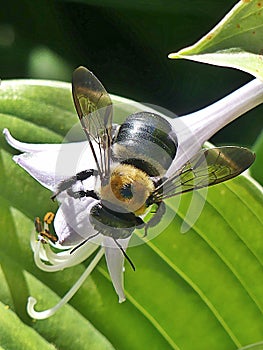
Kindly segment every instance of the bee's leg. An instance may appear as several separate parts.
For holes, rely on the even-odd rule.
[[[133,270],[134,272],[135,270],[135,266],[132,261],[127,254],[121,245],[118,241],[116,241],[118,240],[113,238],[114,241],[118,247],[121,251],[124,257],[127,259]]]
[[[73,176],[60,182],[57,187],[57,189],[56,191],[51,197],[52,200],[55,200],[56,196],[60,194],[62,192],[68,189],[78,181],[83,181],[87,179],[92,176],[96,176],[98,175],[98,171],[94,169],[89,169],[80,172]]]
[[[85,197],[90,197],[95,199],[99,199],[98,195],[96,194],[94,190],[90,190],[84,191],[85,190],[79,191],[75,191],[77,192],[72,191],[72,189],[69,189],[68,188],[67,193],[69,196],[77,199]]]
[[[160,203],[156,203],[158,207],[156,211],[154,216],[146,223],[145,224],[144,228],[145,232],[143,237],[147,236],[147,232],[150,227],[153,227],[157,225],[161,220],[166,211],[165,203],[163,202],[158,202]]]
[[[99,174],[97,170],[93,169],[87,169],[89,170],[85,170],[80,172],[76,174],[76,179],[79,181],[83,181],[87,179],[92,176],[98,176],[98,174]]]

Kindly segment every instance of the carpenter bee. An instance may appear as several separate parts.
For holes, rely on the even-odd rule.
[[[72,89],[73,99],[78,116],[96,163],[96,169],[87,169],[59,183],[56,191],[53,195],[53,199],[61,192],[66,191],[68,195],[78,200],[85,197],[91,197],[97,200],[91,210],[89,218],[97,232],[112,238],[127,257],[118,240],[129,237],[136,228],[144,228],[146,235],[148,228],[156,225],[161,219],[165,211],[164,199],[186,192],[219,183],[237,176],[253,163],[255,156],[251,151],[245,148],[231,146],[207,149],[203,149],[185,163],[181,168],[166,179],[165,174],[175,158],[178,146],[177,138],[168,120],[157,114],[148,112],[140,112],[129,115],[120,127],[115,130],[112,123],[113,108],[111,98],[99,80],[87,69],[80,67],[73,72]],[[79,181],[83,181],[94,176],[98,181],[99,185],[92,190],[73,191],[74,184]],[[156,212],[148,222],[144,222],[142,216],[154,205]],[[86,238],[80,245],[87,242]]]

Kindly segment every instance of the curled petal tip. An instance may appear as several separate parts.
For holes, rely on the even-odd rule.
[[[37,320],[41,320],[46,319],[50,317],[55,314],[57,310],[61,307],[60,303],[59,303],[54,307],[53,308],[42,311],[36,311],[35,308],[34,308],[37,302],[37,300],[33,297],[29,297],[28,300],[27,307],[27,311],[30,317]]]
[[[40,312],[37,312],[34,308],[37,302],[37,300],[33,297],[29,297],[28,300],[27,307],[27,311],[30,317],[32,317],[34,319],[39,319],[37,320],[44,319],[45,319],[51,316],[49,310],[44,311]]]
[[[126,297],[124,296],[120,296],[119,298],[119,302],[120,304],[126,301]]]
[[[9,130],[6,128],[4,128],[2,132],[4,136],[6,136],[10,135]]]
[[[32,314],[33,313],[35,313],[34,307],[37,302],[35,298],[30,296],[31,297],[28,297],[27,307],[27,311],[31,317],[33,317]]]
[[[20,143],[18,141],[14,139],[9,130],[10,129],[4,128],[2,132],[8,144],[13,147],[17,149],[16,144],[16,143]]]
[[[17,164],[19,164],[19,156],[16,155],[12,157],[13,161]]]

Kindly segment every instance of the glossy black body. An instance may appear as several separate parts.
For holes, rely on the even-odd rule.
[[[150,176],[160,176],[168,169],[176,154],[178,142],[175,133],[172,131],[170,123],[160,116],[153,113],[140,112],[129,115],[125,121],[120,127],[116,136],[113,141],[113,158],[120,163],[130,164],[144,171]]]
[[[130,212],[123,212],[122,208],[113,207],[112,204],[105,201],[101,201],[93,206],[90,212],[90,221],[97,230],[106,236],[113,237],[114,239],[125,238],[129,237],[131,235],[135,228],[143,228],[145,224],[141,218]]]

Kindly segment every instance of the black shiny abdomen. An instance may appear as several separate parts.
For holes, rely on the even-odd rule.
[[[139,112],[130,115],[120,127],[113,144],[113,158],[120,162],[127,164],[131,164],[146,172],[151,176],[159,176],[164,174],[175,157],[177,148],[177,138],[168,121],[156,114],[147,112]]]
[[[123,208],[119,208],[115,206],[111,203],[105,201],[102,203],[101,201],[93,206],[90,212],[90,221],[96,230],[106,236],[112,237],[115,239],[123,239],[129,237],[136,228],[143,228],[144,224],[143,220],[139,217],[138,217],[133,213],[125,211]]]

